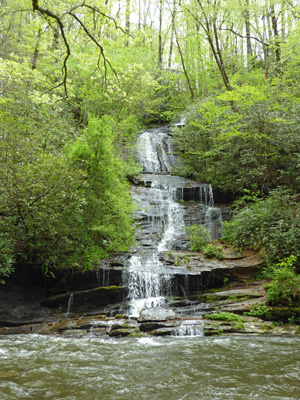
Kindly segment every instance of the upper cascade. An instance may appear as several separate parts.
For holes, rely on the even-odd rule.
[[[151,173],[161,173],[170,172],[171,167],[174,163],[174,156],[172,150],[171,139],[169,135],[169,132],[161,128],[156,128],[158,129],[147,130],[140,135],[138,142],[139,155],[139,159],[143,166],[143,171]]]

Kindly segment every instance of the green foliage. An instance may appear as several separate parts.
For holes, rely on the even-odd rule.
[[[84,134],[69,149],[70,164],[75,170],[79,168],[84,175],[84,192],[86,200],[86,204],[83,208],[83,215],[86,222],[85,228],[92,239],[92,243],[97,243],[97,245],[108,250],[126,250],[130,244],[132,244],[134,232],[132,220],[129,216],[132,211],[132,203],[129,191],[129,186],[125,178],[125,174],[124,165],[113,146],[113,132],[111,128],[112,122],[110,117],[104,117],[100,119],[90,118],[88,126]]]
[[[192,225],[185,228],[188,233],[189,239],[191,242],[191,250],[194,251],[200,251],[212,240],[210,235],[207,229],[204,225]]]
[[[244,312],[244,315],[247,316],[257,317],[259,318],[266,317],[266,318],[270,317],[270,312],[268,307],[264,305],[254,304],[251,306],[251,310],[248,312]]]
[[[57,265],[65,261],[65,254],[72,252],[79,245],[76,239],[78,227],[82,224],[81,208],[85,201],[81,185],[78,188],[78,181],[82,176],[76,171],[69,171],[66,165],[64,156],[47,154],[36,137],[29,143],[29,137],[15,134],[7,136],[0,144],[1,172],[0,180],[1,186],[0,193],[1,205],[0,234],[6,238],[5,253],[10,261],[10,266],[15,262],[35,262],[43,264],[45,262]]]
[[[186,122],[185,127],[176,131],[175,138],[179,150],[179,154],[183,159],[184,165],[176,170],[184,176],[192,175],[203,182],[210,182],[215,187],[236,192],[243,192],[243,189],[248,189],[251,196],[258,191],[263,194],[267,194],[269,190],[279,185],[286,185],[295,191],[299,189],[299,151],[300,144],[299,125],[299,103],[287,98],[283,106],[272,92],[272,88],[265,83],[260,88],[244,84],[240,86],[236,85],[231,92],[227,92],[196,101],[185,112]]]
[[[209,258],[215,257],[221,260],[224,258],[224,255],[222,246],[216,246],[215,244],[211,243],[212,239],[210,234],[207,229],[204,225],[192,225],[185,228],[187,232],[191,243],[191,251],[201,251]]]
[[[223,249],[222,246],[217,246],[212,243],[209,243],[202,248],[203,253],[209,258],[211,258],[215,257],[220,260],[222,260],[224,257]]]
[[[6,116],[2,120],[2,137],[0,141],[0,164],[1,168],[0,183],[1,216],[0,221],[1,248],[0,253],[0,274],[4,279],[12,272],[17,263],[40,263],[47,275],[55,268],[71,267],[89,268],[102,258],[107,256],[108,251],[114,249],[127,249],[133,239],[133,224],[130,216],[132,209],[128,186],[125,178],[126,170],[124,165],[113,146],[114,133],[109,127],[111,121],[102,121],[92,120],[86,133],[78,138],[74,144],[68,146],[69,155],[64,151],[65,141],[71,142],[72,134],[68,137],[65,133],[58,137],[56,129],[63,124],[55,110],[45,107],[41,109],[41,121],[36,121],[37,111],[29,106],[26,121],[16,113],[11,125],[7,112],[11,107],[8,102],[3,110]],[[47,110],[49,115],[45,119],[42,113]],[[47,120],[51,118],[56,119],[51,125]],[[16,110],[11,109],[13,115],[19,109],[15,106]],[[75,131],[71,124],[70,132]],[[13,125],[14,133],[9,132]]]
[[[175,266],[188,265],[191,260],[189,256],[187,255],[180,257],[176,256],[175,259],[174,264]]]
[[[0,239],[0,283],[5,283],[4,279],[1,279],[8,277],[14,270],[15,258],[14,249],[14,245],[11,239],[7,238],[5,234],[1,234]]]
[[[271,192],[269,196],[265,199],[258,199],[241,210],[236,211],[233,220],[223,224],[223,239],[228,241],[237,247],[259,250],[264,257],[269,260],[275,261],[293,254],[299,258],[300,254],[300,216],[299,203],[297,203],[296,198],[287,191],[278,189]]]
[[[272,281],[266,286],[267,300],[268,304],[272,305],[291,306],[295,305],[299,305],[300,299],[300,276],[296,274],[295,269],[295,264],[297,260],[296,256],[291,256],[281,260],[279,263],[274,265],[270,268]]]
[[[209,314],[205,314],[203,317],[203,318],[213,320],[219,320],[226,321],[230,322],[233,321],[242,322],[240,323],[246,322],[246,319],[236,314],[229,312],[219,312],[221,313]]]

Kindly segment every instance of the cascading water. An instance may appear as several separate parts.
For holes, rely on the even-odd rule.
[[[161,261],[159,256],[161,252],[186,249],[187,243],[185,228],[188,211],[184,203],[189,200],[201,204],[202,214],[198,220],[205,224],[215,238],[220,224],[220,212],[214,205],[211,185],[199,183],[168,174],[175,161],[172,149],[171,130],[165,127],[145,131],[140,136],[138,145],[140,161],[143,167],[143,175],[139,178],[140,186],[132,188],[132,196],[138,207],[137,218],[140,222],[139,241],[139,246],[130,259],[128,267],[123,276],[123,284],[127,286],[129,291],[129,307],[128,314],[136,318],[142,309],[167,306],[167,297],[172,295],[171,278]],[[202,329],[197,326],[183,325],[176,334],[181,335],[194,335]]]
[[[67,308],[67,310],[64,316],[66,317],[64,318],[69,318],[72,308],[73,304],[74,295],[72,292],[69,297]]]

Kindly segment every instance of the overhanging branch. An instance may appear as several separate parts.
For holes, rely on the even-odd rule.
[[[237,36],[241,37],[239,38],[247,39],[247,36],[241,34],[233,30],[233,28],[228,28],[228,27],[226,28],[218,28],[221,30],[225,31],[229,31],[236,35]],[[269,47],[269,43],[264,42],[258,38],[257,37],[249,36],[249,38],[257,41],[263,45],[267,47]]]
[[[64,72],[63,81],[52,89],[62,86],[64,87],[65,95],[67,97],[68,97],[67,86],[67,77],[68,73],[67,66],[67,61],[71,53],[70,47],[66,38],[66,37],[63,24],[60,17],[56,14],[50,10],[44,8],[39,5],[38,0],[32,0],[33,11],[37,11],[56,20],[58,24],[61,33],[66,49],[66,54],[63,63],[63,70]]]
[[[105,56],[103,47],[100,44],[94,37],[95,36],[91,35],[84,23],[72,12],[68,12],[69,16],[70,15],[81,25],[85,32],[88,36],[96,45],[99,48],[101,56],[102,56],[104,64],[105,74],[105,81],[106,83],[107,75],[107,64],[110,67],[117,79],[118,79],[117,74],[115,70],[112,66],[110,62]]]

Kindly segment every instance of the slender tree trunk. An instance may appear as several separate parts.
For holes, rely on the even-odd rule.
[[[140,32],[141,28],[141,0],[139,0],[138,5],[138,29]]]
[[[176,0],[173,0],[173,8],[172,13],[171,28],[170,43],[169,56],[168,65],[168,69],[170,69],[172,64],[173,48],[174,29],[175,23],[176,4]]]
[[[191,96],[191,99],[193,102],[194,98],[194,90],[193,90],[185,64],[185,62],[181,48],[179,42],[177,34],[176,28],[174,25],[174,28],[175,38],[178,50],[181,60],[182,67],[187,81]]]
[[[282,2],[281,20],[281,26],[282,34],[282,38],[285,38],[286,34],[286,1],[284,0]]]
[[[277,19],[276,17],[274,4],[270,4],[270,13],[273,31],[274,39],[275,54],[277,66],[277,70],[279,71],[280,70],[281,54],[280,43],[280,39],[278,30]]]
[[[218,13],[218,7],[220,3],[214,5],[216,6],[214,12],[214,16],[209,16],[204,9],[201,1],[197,0],[197,2],[201,11],[202,17],[198,17],[192,14],[193,16],[203,29],[207,36],[208,41],[214,58],[221,75],[223,82],[225,86],[226,90],[230,91],[232,90],[223,59],[222,53],[219,41],[218,31],[217,30],[216,21]]]
[[[214,21],[213,26],[213,32],[216,46],[215,47],[212,39],[210,35],[210,44],[212,48],[214,56],[221,74],[226,90],[232,90],[228,76],[226,70],[223,59],[222,54],[219,43],[218,33],[217,32],[216,24]]]
[[[158,44],[158,66],[161,70],[162,66],[162,19],[163,9],[162,11],[163,5],[163,0],[160,0],[159,17],[159,27]]]
[[[37,37],[37,41],[35,47],[32,60],[32,69],[34,70],[36,67],[39,51],[39,47],[41,36],[42,31],[43,30],[39,29]]]
[[[267,33],[266,18],[265,12],[264,12],[262,20],[263,22],[263,36],[260,36],[260,31],[259,22],[257,18],[256,16],[256,27],[258,34],[263,42],[269,42],[269,38]],[[263,46],[264,60],[266,63],[269,57],[269,50],[268,46],[264,45]]]
[[[126,0],[126,13],[125,30],[126,34],[129,35],[130,33],[130,0]],[[125,42],[125,46],[128,46],[128,36]]]
[[[253,65],[253,54],[251,42],[251,38],[250,19],[250,12],[249,8],[250,4],[250,0],[245,0],[245,9],[243,15],[244,13],[245,26],[246,34],[247,52],[248,68],[251,69],[252,69]]]
[[[5,12],[5,8],[7,5],[7,4],[6,0],[0,0],[1,11],[0,14],[0,53],[3,57],[3,48],[4,40],[3,23]],[[4,89],[4,80],[0,78],[0,96],[3,95]]]

